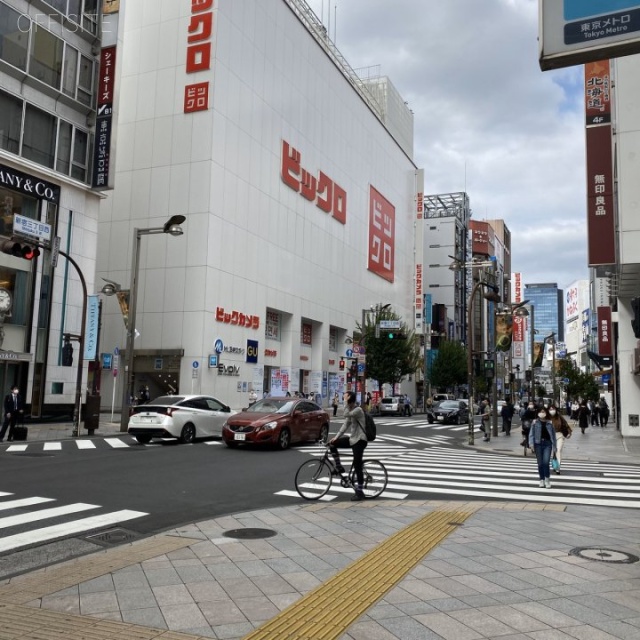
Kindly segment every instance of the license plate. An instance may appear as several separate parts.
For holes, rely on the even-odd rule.
[[[237,440],[241,441],[245,441],[246,437],[247,436],[243,433],[237,433],[234,435],[234,439]]]
[[[437,419],[441,421],[444,421],[444,416],[440,416],[442,415],[438,416],[437,415]]]
[[[143,417],[139,420],[144,423],[152,423],[154,422],[154,418],[150,417]]]

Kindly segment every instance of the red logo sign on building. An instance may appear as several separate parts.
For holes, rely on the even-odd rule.
[[[598,354],[602,356],[613,356],[611,339],[612,341],[612,325],[611,308],[607,306],[608,307],[598,307],[597,310],[598,332]]]
[[[214,18],[214,0],[191,0],[191,17],[188,28],[186,60],[186,72],[190,74],[211,70],[212,39]],[[207,110],[209,106],[209,80],[185,85],[184,98],[184,113]]]
[[[391,282],[394,282],[395,236],[395,207],[371,185],[370,187],[369,247],[368,256],[368,270]]]

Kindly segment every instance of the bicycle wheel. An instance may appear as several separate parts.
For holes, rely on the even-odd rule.
[[[322,460],[314,459],[305,462],[301,465],[296,473],[295,480],[296,490],[302,498],[309,500],[317,500],[326,494],[330,488],[332,479],[330,466]]]
[[[381,462],[377,460],[365,460],[363,464],[363,491],[365,498],[376,498],[386,489],[388,478],[387,470]],[[351,482],[355,487],[357,482],[355,471],[353,468],[350,475]]]

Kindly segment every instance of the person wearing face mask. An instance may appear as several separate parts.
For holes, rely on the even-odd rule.
[[[572,429],[555,405],[551,405],[549,409],[549,416],[556,434],[556,459],[558,464],[556,469],[554,469],[556,474],[561,474],[560,470],[562,458],[562,452],[565,440],[571,437]]]
[[[527,446],[528,440],[528,436],[531,424],[536,417],[536,411],[534,403],[531,400],[527,405],[522,411],[520,415],[521,419],[523,441],[521,442],[521,446]]]
[[[13,440],[13,436],[14,428],[19,417],[23,416],[24,412],[24,406],[22,397],[19,393],[18,387],[15,384],[12,388],[10,393],[5,396],[4,401],[4,406],[5,418],[0,433],[0,442],[3,441],[7,429],[9,430],[8,437],[9,441]]]
[[[545,409],[541,408],[537,413],[537,417],[532,423],[528,438],[529,446],[535,453],[538,465],[538,471],[540,480],[539,487],[551,488],[550,477],[550,463],[552,456],[556,454],[557,446],[556,433]]]

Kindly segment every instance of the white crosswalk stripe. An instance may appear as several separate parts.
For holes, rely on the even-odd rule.
[[[14,498],[12,493],[0,492],[0,511],[11,513],[0,517],[0,553],[14,550],[35,544],[48,542],[68,536],[108,527],[148,515],[144,512],[125,509],[108,512],[98,505],[82,503],[77,503],[41,508],[37,505],[56,502],[53,498],[35,497]],[[75,515],[87,511],[99,512],[88,517],[74,518]],[[46,526],[27,527],[27,525],[47,522]]]

